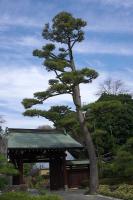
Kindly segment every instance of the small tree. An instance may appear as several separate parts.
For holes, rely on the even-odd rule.
[[[61,12],[54,17],[52,21],[52,25],[46,24],[43,30],[42,34],[43,38],[52,42],[52,43],[44,45],[41,50],[34,50],[33,55],[40,58],[44,58],[44,65],[48,72],[54,72],[57,78],[49,80],[49,87],[46,91],[34,93],[34,99],[24,99],[22,103],[26,109],[30,108],[34,105],[38,104],[42,104],[48,98],[57,96],[63,94],[69,94],[73,97],[73,102],[76,108],[77,115],[82,132],[83,132],[86,143],[86,147],[89,155],[90,163],[90,192],[91,194],[96,192],[98,187],[98,177],[97,162],[95,150],[89,130],[88,130],[84,115],[83,115],[81,107],[81,101],[80,90],[79,85],[85,83],[83,84],[91,83],[93,79],[97,78],[98,74],[95,70],[87,68],[77,69],[75,65],[73,53],[73,49],[76,44],[84,40],[84,33],[82,28],[86,26],[86,22],[79,18],[75,18],[69,13],[65,12]],[[34,116],[34,113],[39,116],[43,116],[42,111],[40,110],[30,110],[26,112],[27,117],[28,114]],[[55,42],[61,44],[63,47],[56,49]]]

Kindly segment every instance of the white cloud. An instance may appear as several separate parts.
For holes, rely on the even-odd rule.
[[[4,116],[5,120],[7,121],[6,126],[23,127],[32,127],[36,128],[39,125],[45,123],[51,124],[51,123],[44,119],[44,120],[40,118],[30,118],[26,117],[26,118],[22,116],[22,112],[24,112],[24,109],[22,105],[21,106],[21,101],[25,98],[32,98],[34,92],[47,90],[48,85],[48,81],[49,79],[54,77],[54,75],[45,71],[44,69],[40,70],[34,66],[30,66],[26,68],[24,68],[21,66],[16,66],[10,70],[6,66],[1,69],[0,90],[0,107],[3,108],[1,111],[0,114]],[[67,102],[68,104],[71,103],[71,97],[67,95],[61,95],[56,98],[52,98],[46,101],[42,107],[44,109],[48,109],[50,106],[55,105],[63,104]],[[6,111],[2,111],[4,109]]]
[[[27,36],[13,37],[1,36],[0,39],[1,47],[10,49],[14,49],[14,47],[16,51],[16,48],[27,47],[33,48],[34,46],[34,48],[37,47],[35,48],[42,46],[42,44],[46,44],[45,43],[42,39],[41,37],[38,37],[34,35],[33,36],[29,35]]]
[[[44,118],[38,117],[40,118],[36,117],[30,118],[31,117],[26,117],[22,116],[21,112],[20,114],[15,115],[11,114],[5,115],[3,117],[6,121],[3,125],[3,127],[16,128],[36,128],[41,125],[47,125],[54,126],[51,124],[53,123],[48,120]]]
[[[17,39],[19,40],[16,40],[16,46],[17,44],[20,45],[24,46],[35,47],[42,46],[42,41],[40,36],[40,39],[34,36],[24,36],[26,37],[21,37]]]
[[[96,53],[101,54],[112,54],[119,55],[132,56],[133,54],[133,44],[124,43],[120,43],[116,42],[115,43],[111,42],[108,42],[108,43],[104,41],[96,40],[91,41],[93,40],[89,41],[91,42],[86,41],[81,44],[76,46],[75,51],[75,52],[80,53],[85,53],[92,54]]]
[[[93,82],[89,84],[86,85],[82,84],[81,83],[80,90],[81,88],[81,93],[82,103],[85,104],[91,102],[93,102],[97,100],[98,96],[96,95],[98,90],[99,84],[108,77],[108,73],[101,71],[99,77],[97,79],[93,80]]]
[[[25,0],[21,1],[15,0],[12,1],[8,0],[0,0],[0,26],[7,26],[11,28],[11,27],[16,26],[28,28],[39,28],[43,26],[44,24],[44,22],[48,22],[50,18],[50,15],[52,15],[54,11],[55,13],[56,4],[52,3],[54,2],[50,2],[44,1],[46,2],[40,1],[36,1],[34,2],[30,0]]]
[[[132,68],[128,68],[124,70],[122,70],[109,72],[104,70],[104,71],[99,70],[99,77],[96,79],[90,84],[84,85],[82,83],[80,87],[81,91],[82,103],[85,104],[91,102],[95,102],[98,98],[98,96],[96,95],[99,89],[99,85],[104,82],[104,80],[111,78],[114,80],[121,80],[126,88],[128,89],[129,93],[133,94],[133,83],[132,79],[133,75],[133,71]]]
[[[22,98],[32,98],[34,92],[46,90],[48,86],[48,80],[54,77],[54,75],[43,70],[38,69],[34,66],[30,66],[28,69],[19,67],[14,67],[11,71],[7,67],[1,69],[0,90],[0,107],[2,108],[0,114],[4,116],[5,120],[7,121],[5,125],[10,127],[35,128],[43,124],[52,124],[52,123],[42,118],[34,118],[26,117],[22,116],[22,112],[24,112],[24,108],[21,104]],[[86,85],[80,85],[81,91],[82,103],[94,102],[98,98],[96,95],[98,88],[99,84],[104,80],[110,76],[116,78],[121,77],[121,79],[129,88],[133,88],[132,78],[132,74],[129,67],[125,77],[125,71],[114,72],[108,73],[110,72],[101,71],[99,72],[100,76],[90,84]],[[54,105],[67,105],[72,106],[72,99],[70,95],[62,95],[50,99],[45,101],[44,105],[40,107],[44,109],[48,109]]]
[[[128,8],[133,7],[133,1],[131,0],[79,0],[80,2],[85,3],[94,3],[94,2],[100,5],[101,4],[102,5],[106,5],[108,6],[119,7],[117,8],[121,7]]]
[[[47,86],[47,82],[50,77],[50,75],[44,76],[44,74],[39,71],[35,66],[30,66],[26,68],[21,68],[19,65],[17,69],[17,67],[12,69],[12,71],[8,70],[10,69],[6,67],[1,69],[1,74],[0,85],[1,89],[0,92],[0,96],[3,96],[8,98],[9,96],[13,98],[20,97],[18,98],[22,98],[25,96],[31,96],[32,93],[39,89],[43,89],[45,90]]]
[[[106,0],[101,0],[102,3],[106,5],[111,5],[117,7],[123,7],[128,8],[133,7],[133,1],[131,0],[108,0],[104,1]]]
[[[15,17],[15,18],[12,16],[8,14],[4,14],[6,15],[1,16],[0,21],[0,25],[3,26],[17,26],[32,27],[40,27],[42,26],[41,22],[38,22],[40,21],[33,19],[35,20],[28,18],[30,17],[22,16],[24,17],[18,16]]]
[[[99,18],[94,16],[94,17],[88,19],[88,25],[85,30],[89,32],[93,31],[95,32],[116,33],[133,33],[132,21],[127,18],[122,17],[120,18],[114,15],[114,17],[112,16],[108,17],[110,16],[103,15],[105,16],[100,16]]]
[[[79,16],[85,20],[86,20],[88,25],[87,26],[85,29],[86,31],[90,32],[93,31],[91,32],[115,33],[127,33],[132,34],[133,32],[132,19],[132,15],[133,1],[131,0],[129,4],[128,3],[126,4],[131,6],[131,9],[123,9],[126,7],[120,7],[123,5],[125,1],[123,0],[111,0],[94,0],[94,1],[90,1],[90,4],[87,0],[88,4],[84,3],[83,2],[84,7],[83,9],[79,8],[78,13]],[[93,6],[93,2],[97,8],[97,11],[95,7],[94,7],[91,9],[89,9],[89,3],[91,6],[91,2]],[[120,1],[121,1],[121,3],[117,3]],[[83,14],[83,10],[84,8],[84,12]],[[86,8],[85,6],[86,4]],[[117,7],[118,5],[118,9]]]

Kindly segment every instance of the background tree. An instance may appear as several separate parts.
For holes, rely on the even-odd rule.
[[[101,95],[105,93],[106,94],[110,94],[114,95],[123,94],[129,93],[129,92],[122,81],[121,80],[117,80],[110,78],[107,79],[103,81],[104,82],[99,85],[99,89],[97,95]]]
[[[99,140],[99,148],[104,147],[104,153],[112,152],[116,152],[117,148],[121,145],[126,143],[127,140],[131,137],[133,137],[133,100],[131,96],[127,94],[111,95],[106,94],[104,93],[95,103],[89,104],[84,107],[85,110],[89,110],[89,112],[88,117],[86,112],[87,120],[91,121],[91,131],[93,132],[93,136],[94,140],[98,142]]]
[[[78,120],[86,142],[86,147],[89,155],[90,163],[90,193],[96,193],[98,186],[98,177],[97,162],[95,150],[92,139],[83,114],[82,112],[81,103],[80,90],[79,85],[85,83],[83,84],[90,83],[99,75],[95,70],[87,68],[77,69],[75,65],[73,53],[73,49],[76,44],[84,40],[84,33],[82,28],[86,26],[86,22],[79,18],[75,18],[69,13],[65,12],[61,12],[54,17],[52,21],[52,25],[46,24],[43,30],[42,34],[43,38],[52,42],[52,43],[44,45],[41,50],[36,49],[32,54],[40,58],[44,58],[44,65],[48,72],[54,72],[56,77],[49,80],[49,87],[46,91],[34,93],[34,99],[24,99],[22,102],[26,109],[30,108],[34,105],[38,104],[42,104],[48,98],[63,94],[69,94],[72,96],[74,104],[76,109]],[[63,47],[56,49],[54,42],[60,43]]]
[[[55,128],[50,127],[52,126],[46,125],[42,125],[37,127],[39,128],[37,129],[46,130],[53,130]]]
[[[89,104],[83,107],[86,112],[86,120],[92,122],[88,124],[92,133],[93,140],[95,144],[97,155],[99,159],[99,172],[100,178],[106,178],[109,180],[104,184],[117,183],[114,181],[118,181],[118,183],[125,182],[131,182],[132,178],[132,165],[133,159],[132,155],[133,133],[133,100],[131,95],[127,94],[120,94],[116,95],[103,93],[98,100],[94,103]]]
[[[127,142],[118,148],[116,154],[114,158],[111,162],[105,163],[103,164],[102,169],[102,177],[105,178],[107,185],[107,182],[113,184],[118,184],[125,183],[132,184],[133,182],[133,155],[133,137],[132,137],[128,139]]]

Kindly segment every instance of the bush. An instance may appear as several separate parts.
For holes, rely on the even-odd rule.
[[[56,195],[43,195],[37,196],[29,195],[28,193],[18,192],[10,192],[8,193],[3,194],[0,196],[0,200],[62,200],[61,197],[60,197]]]
[[[100,180],[100,184],[103,185],[116,185],[125,184],[125,183],[129,185],[132,185],[133,184],[133,180],[132,177],[128,178],[122,177],[109,177],[107,178],[101,178]]]
[[[29,199],[29,195],[27,193],[15,192],[7,192],[9,193],[5,193],[0,196],[0,199],[3,200],[28,200]]]
[[[110,189],[108,185],[100,185],[99,189],[99,193],[105,195],[110,196],[111,194],[111,193]]]
[[[47,193],[47,191],[43,188],[39,188],[38,191],[40,195],[46,195]]]
[[[80,185],[80,188],[87,188],[89,185],[89,180],[87,179],[85,180],[83,180]]]
[[[2,189],[6,188],[4,187],[8,185],[8,181],[7,178],[6,178],[2,176],[0,176],[0,190],[4,190]]]
[[[3,157],[5,156],[0,153],[0,174],[11,175],[17,175],[18,173],[18,171],[14,168],[13,164],[9,163],[5,157]]]
[[[115,187],[111,187],[107,185],[101,185],[99,189],[99,193],[107,196],[111,196],[113,197],[122,199],[127,200],[133,200],[133,185],[132,185],[122,184],[124,185],[120,185]]]

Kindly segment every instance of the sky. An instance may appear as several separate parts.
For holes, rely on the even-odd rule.
[[[48,42],[42,38],[41,34],[45,23],[50,22],[56,14],[62,11],[66,11],[72,13],[74,17],[79,17],[87,21],[87,25],[84,30],[85,32],[85,40],[76,46],[74,50],[75,60],[77,68],[88,67],[94,68],[99,73],[99,77],[92,83],[87,85],[81,85],[81,95],[83,104],[93,102],[98,98],[96,94],[100,85],[105,79],[110,78],[123,81],[127,88],[132,90],[133,86],[133,0],[50,0],[0,0],[0,114],[7,122],[3,125],[11,128],[36,128],[42,125],[51,125],[53,124],[44,118],[32,118],[23,116],[24,109],[21,102],[24,98],[32,98],[34,92],[47,90],[48,84],[48,80],[54,76],[47,72],[42,64],[43,60],[33,56],[32,53],[34,49],[38,48],[38,49]],[[62,95],[62,96],[46,100],[42,108],[47,110],[54,105],[68,105],[73,107],[72,100],[69,95]]]

